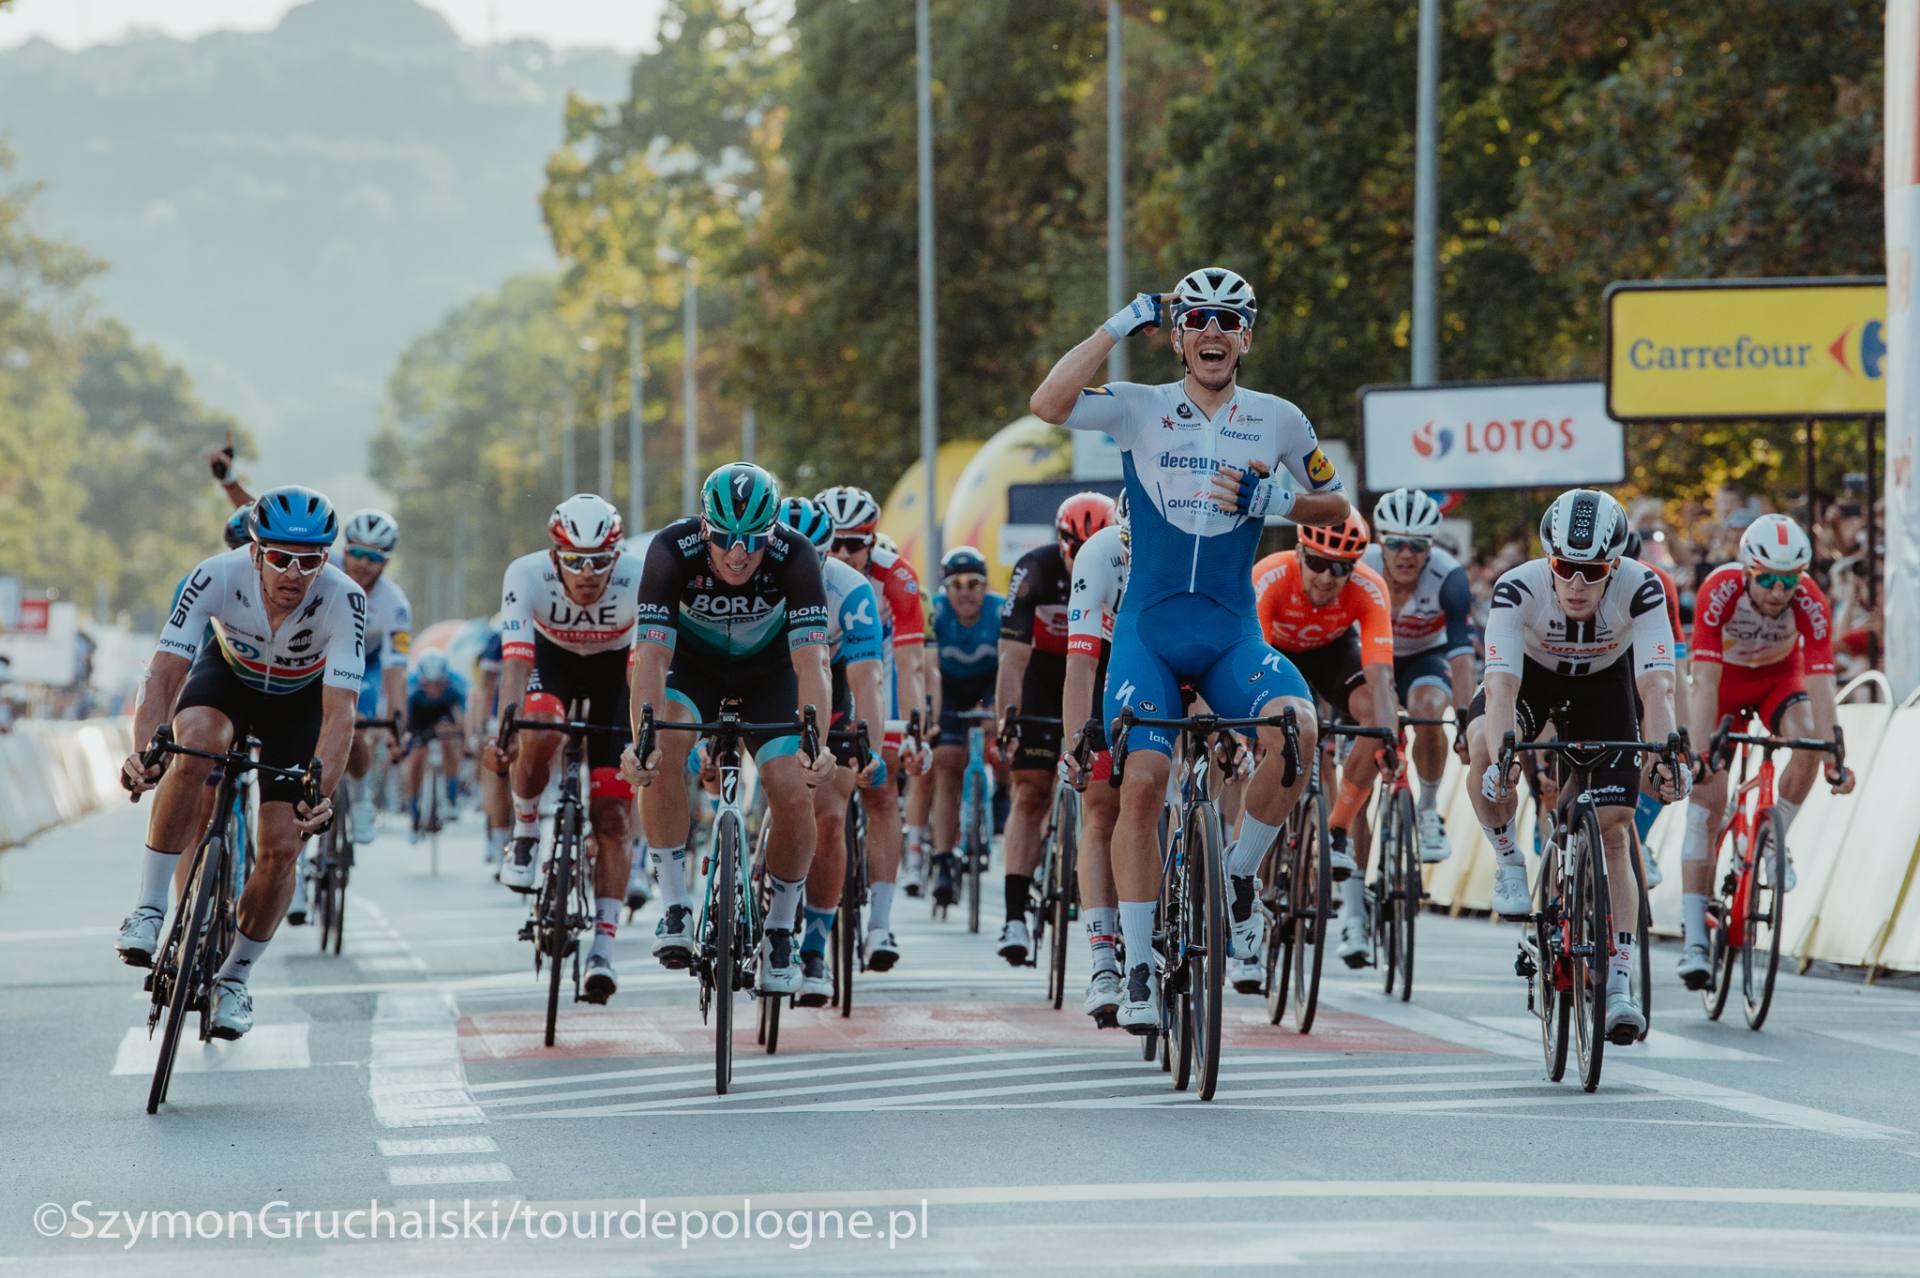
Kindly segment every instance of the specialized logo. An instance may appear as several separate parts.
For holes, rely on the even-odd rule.
[[[1433,420],[1429,420],[1413,431],[1412,444],[1415,452],[1423,458],[1437,459],[1445,456],[1453,449],[1454,435],[1450,429],[1439,427]]]
[[[1135,684],[1130,680],[1123,683],[1116,691],[1115,696],[1123,705],[1130,704],[1133,696],[1137,689]]]

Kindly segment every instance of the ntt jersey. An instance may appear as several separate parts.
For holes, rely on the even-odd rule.
[[[306,598],[275,630],[269,625],[262,595],[260,573],[247,546],[206,559],[191,572],[159,637],[158,650],[192,661],[210,630],[221,657],[243,685],[271,694],[293,693],[320,679],[327,686],[359,692],[365,668],[366,594],[343,572],[329,564],[311,581]]]
[[[368,656],[378,656],[381,669],[407,666],[410,647],[411,616],[410,603],[403,589],[384,572],[366,592],[368,600],[365,643]],[[345,571],[344,553],[336,546],[329,553],[329,561],[333,567]]]
[[[822,579],[826,600],[827,631],[831,665],[838,667],[861,661],[880,661],[885,651],[882,619],[875,594],[865,575],[842,560],[828,558],[821,561]]]
[[[594,604],[577,605],[568,597],[551,553],[543,549],[518,558],[509,565],[503,577],[501,616],[501,643],[503,660],[534,661],[536,636],[570,653],[583,656],[629,648],[634,640],[641,562],[629,552],[622,551],[610,571],[605,590]]]
[[[1675,640],[1669,623],[1665,590],[1655,573],[1634,559],[1622,559],[1609,580],[1594,617],[1579,620],[1569,619],[1557,601],[1548,560],[1540,557],[1509,570],[1496,582],[1486,632],[1486,672],[1523,675],[1523,657],[1558,675],[1588,676],[1610,668],[1629,650],[1634,654],[1636,677],[1653,671],[1673,669]]]
[[[1433,544],[1419,576],[1404,599],[1394,599],[1393,642],[1396,657],[1407,657],[1438,648],[1449,658],[1472,651],[1471,616],[1472,597],[1468,574],[1456,558],[1442,547]],[[1376,542],[1365,551],[1361,563],[1387,581],[1382,547]]]
[[[1787,608],[1777,617],[1767,618],[1754,607],[1746,587],[1744,569],[1737,563],[1729,563],[1711,572],[1696,594],[1692,657],[1698,662],[1752,668],[1774,664],[1800,654],[1808,674],[1832,674],[1834,667],[1832,648],[1832,615],[1827,598],[1809,574],[1803,574]]]
[[[1132,528],[1131,578],[1123,608],[1140,611],[1174,595],[1197,594],[1218,602],[1235,615],[1252,615],[1251,571],[1262,526],[1260,520],[1218,511],[1210,498],[1213,473],[1222,463],[1244,470],[1255,462],[1291,476],[1296,492],[1333,492],[1343,487],[1305,415],[1293,403],[1272,395],[1241,388],[1211,419],[1189,399],[1182,382],[1152,385],[1121,382],[1083,390],[1065,424],[1075,430],[1104,431],[1120,446]]]
[[[820,557],[812,543],[782,523],[773,526],[759,564],[747,581],[735,587],[713,574],[701,519],[689,516],[661,528],[649,547],[638,590],[638,640],[676,648],[727,666],[771,661],[806,646],[825,646],[828,642],[827,606]]]
[[[1006,602],[1004,596],[989,592],[984,594],[979,614],[971,626],[963,625],[944,593],[935,597],[933,604],[933,641],[937,648],[940,674],[944,679],[957,680],[984,678],[997,672],[1000,618]]]
[[[1068,614],[1068,652],[1099,656],[1103,642],[1111,642],[1114,623],[1127,582],[1129,553],[1119,525],[1113,524],[1094,532],[1075,556]]]
[[[1365,565],[1357,566],[1328,605],[1316,605],[1309,599],[1294,551],[1284,551],[1265,557],[1252,569],[1257,611],[1264,638],[1281,652],[1309,652],[1334,642],[1358,625],[1363,665],[1390,665],[1394,656],[1394,642],[1386,582]]]

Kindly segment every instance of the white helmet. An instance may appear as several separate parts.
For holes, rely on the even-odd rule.
[[[1566,491],[1553,502],[1542,517],[1539,529],[1543,549],[1548,556],[1580,562],[1615,562],[1624,554],[1628,531],[1626,511],[1614,497],[1598,490],[1581,488]]]
[[[448,679],[450,674],[449,662],[444,654],[438,651],[428,651],[419,656],[415,669],[416,674],[420,683],[437,683]]]
[[[349,546],[358,546],[373,549],[383,554],[392,554],[397,543],[397,524],[393,517],[381,510],[368,508],[357,512],[347,521],[344,530],[344,541]]]
[[[1441,525],[1442,513],[1438,502],[1423,490],[1400,488],[1383,495],[1373,509],[1373,529],[1376,536],[1395,535],[1432,538]]]
[[[827,511],[837,533],[866,534],[874,532],[880,519],[880,507],[871,493],[864,489],[850,486],[836,486],[822,491],[813,499]]]
[[[1805,570],[1812,560],[1812,548],[1807,534],[1791,517],[1780,514],[1767,514],[1757,518],[1744,530],[1739,545],[1739,560],[1745,568],[1754,572],[1793,572]]]
[[[617,509],[602,497],[588,493],[578,493],[557,505],[550,516],[549,531],[554,548],[565,551],[596,552],[616,548],[623,535],[622,519]]]
[[[1175,288],[1171,318],[1177,321],[1186,310],[1199,307],[1214,307],[1238,311],[1250,327],[1257,316],[1257,304],[1252,286],[1239,274],[1223,267],[1203,267],[1188,273]]]

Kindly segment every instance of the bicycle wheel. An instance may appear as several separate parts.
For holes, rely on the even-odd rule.
[[[568,918],[573,887],[572,878],[580,825],[578,808],[564,800],[557,815],[554,847],[546,871],[538,911],[542,948],[550,965],[545,1021],[545,1046],[552,1047],[555,1042],[563,960],[569,935]]]
[[[1787,849],[1785,824],[1771,807],[1760,814],[1755,833],[1753,867],[1746,884],[1743,935],[1740,949],[1743,996],[1747,1023],[1750,1029],[1758,1031],[1767,1019],[1779,962]]]
[[[1572,958],[1572,996],[1575,1045],[1581,1085],[1586,1092],[1595,1091],[1600,1080],[1605,1048],[1605,1008],[1610,939],[1608,891],[1603,843],[1597,815],[1591,807],[1582,803],[1569,835],[1573,841],[1573,869],[1567,925],[1570,931]]]
[[[1297,1033],[1310,1034],[1315,1016],[1325,951],[1325,942],[1332,911],[1330,895],[1331,869],[1326,807],[1322,796],[1316,792],[1306,799],[1301,838],[1296,846],[1293,871],[1294,903],[1292,1002]]]
[[[1402,1002],[1410,1001],[1414,982],[1415,932],[1423,896],[1423,881],[1417,854],[1416,815],[1412,794],[1402,788],[1395,796],[1395,836],[1390,852],[1395,876],[1394,891],[1389,903],[1392,928],[1391,951],[1399,969],[1399,996]]]
[[[1267,1013],[1270,1025],[1281,1024],[1288,1006],[1292,965],[1291,940],[1294,926],[1291,909],[1292,848],[1298,837],[1299,823],[1297,809],[1285,823],[1273,849],[1268,854],[1274,882],[1273,900],[1268,919],[1265,959],[1265,992]]]
[[[982,881],[987,869],[989,850],[987,839],[987,809],[984,783],[976,783],[973,790],[967,826],[966,848],[967,862],[966,868],[968,907],[968,929],[971,934],[979,934]]]
[[[153,1115],[166,1099],[180,1037],[187,1015],[198,1003],[203,1021],[211,1014],[206,1006],[211,982],[206,979],[202,940],[208,925],[215,892],[206,875],[216,840],[210,840],[201,850],[183,907],[176,912],[174,936],[169,939],[173,954],[165,1024],[147,1104],[147,1112]],[[160,982],[166,969],[164,959],[156,962],[155,981]]]
[[[1163,870],[1156,934],[1161,950],[1158,974],[1162,998],[1162,1021],[1166,1029],[1167,1064],[1175,1091],[1187,1091],[1192,1073],[1194,1042],[1191,1003],[1191,976],[1186,953],[1188,934],[1186,894],[1189,886],[1186,864],[1188,849],[1184,831],[1174,835],[1173,851]]]
[[[862,909],[867,893],[865,842],[861,817],[864,808],[858,794],[850,797],[843,830],[845,853],[841,899],[832,934],[834,999],[843,1018],[850,1017],[855,974],[860,965],[860,934],[862,923]]]
[[[742,836],[738,812],[724,807],[716,818],[714,848],[715,864],[713,873],[719,877],[711,892],[715,910],[713,928],[715,1008],[715,1093],[725,1095],[730,1088],[732,1064],[732,1019],[737,973],[736,938],[738,930],[738,876]]]
[[[1217,809],[1210,803],[1197,806],[1188,819],[1196,835],[1191,844],[1186,866],[1187,983],[1199,1099],[1210,1102],[1217,1087],[1221,1053],[1224,981],[1227,956],[1224,838]]]
[[[1571,1025],[1572,1001],[1562,983],[1568,969],[1561,939],[1565,928],[1565,887],[1561,870],[1561,853],[1553,833],[1546,842],[1535,890],[1535,921],[1533,925],[1536,997],[1546,1071],[1549,1081],[1560,1082],[1565,1074]]]
[[[1049,996],[1052,1007],[1057,1011],[1063,1006],[1067,977],[1069,931],[1075,892],[1079,808],[1077,794],[1068,787],[1061,785],[1056,803],[1056,833],[1047,894],[1043,897],[1040,918],[1052,931],[1049,953]],[[1042,938],[1035,935],[1036,951]]]

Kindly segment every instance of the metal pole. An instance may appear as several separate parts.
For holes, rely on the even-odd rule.
[[[543,474],[548,460],[549,450],[549,433],[550,429],[549,414],[543,410],[535,410],[535,428],[537,447],[537,461],[539,469]]]
[[[576,394],[570,389],[561,420],[561,500],[577,492],[576,432]]]
[[[930,55],[929,0],[917,0],[916,11],[919,315],[920,399],[920,447],[923,470],[924,558],[921,570],[922,582],[934,583],[941,553],[937,506],[936,460],[938,431],[936,314],[935,307],[934,208]]]
[[[695,284],[695,261],[689,257],[684,264],[686,270],[683,305],[683,415],[681,508],[689,515],[697,509],[698,478],[696,474],[698,421],[697,380],[697,294]]]
[[[626,310],[628,326],[628,377],[629,387],[628,440],[629,482],[627,519],[629,531],[636,534],[645,529],[645,471],[642,410],[643,386],[640,321],[637,306],[628,306]]]
[[[466,549],[468,545],[468,511],[466,503],[462,503],[456,508],[455,527],[455,542],[452,548],[452,585],[449,615],[464,616],[467,608],[466,581]]]
[[[757,413],[753,405],[748,405],[743,412],[742,425],[742,459],[750,463],[756,461],[757,447]]]
[[[1127,301],[1125,257],[1125,198],[1123,109],[1124,105],[1124,66],[1122,54],[1122,20],[1120,0],[1109,0],[1108,10],[1107,73],[1108,159],[1107,187],[1108,239],[1108,305],[1110,312],[1117,312]],[[1128,344],[1115,343],[1109,358],[1108,367],[1110,381],[1125,381],[1129,375]]]
[[[1441,0],[1421,0],[1419,12],[1417,94],[1411,381],[1416,385],[1430,384],[1437,380],[1437,129]]]
[[[615,495],[613,410],[612,397],[612,371],[610,367],[603,369],[599,413],[599,493],[611,502]]]
[[[1804,480],[1807,505],[1808,535],[1812,537],[1819,521],[1820,516],[1816,474],[1816,436],[1817,422],[1813,419],[1808,419],[1804,428]]]

